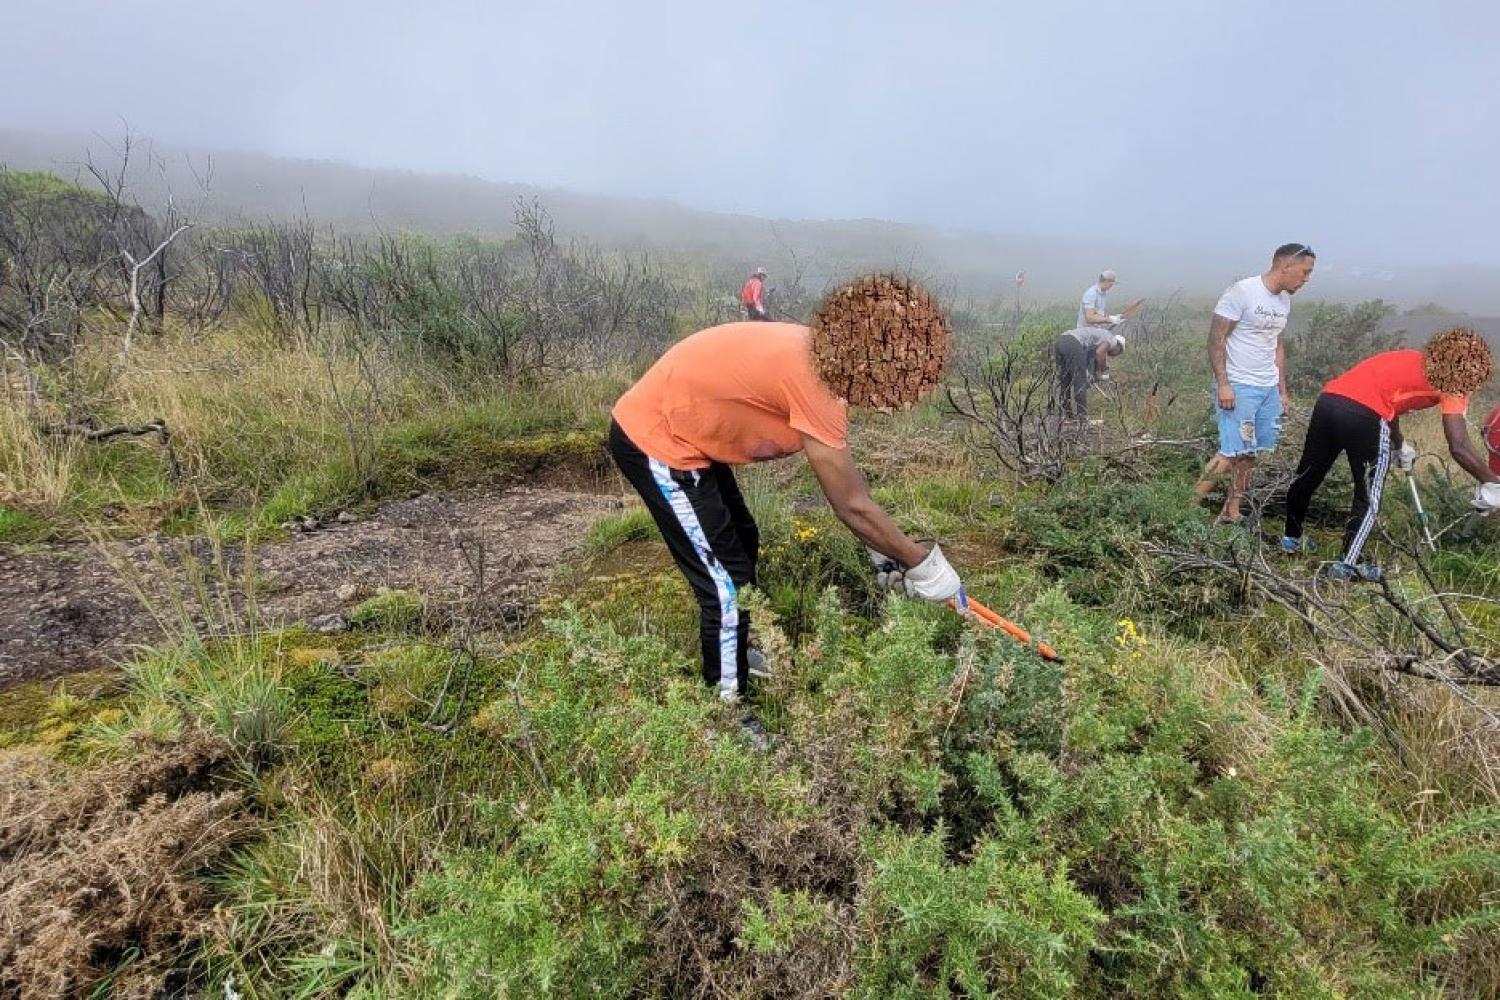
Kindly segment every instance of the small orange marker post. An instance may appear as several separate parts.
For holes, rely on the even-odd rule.
[[[980,602],[970,597],[967,601],[969,613],[992,628],[1003,631],[1022,644],[1033,648],[1045,659],[1060,663],[1064,662],[1062,658],[1052,647],[1039,641],[1034,642],[1029,632],[995,612]],[[949,606],[957,610],[956,602],[949,600]]]

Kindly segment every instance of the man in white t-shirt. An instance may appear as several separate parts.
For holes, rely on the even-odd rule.
[[[1208,352],[1217,390],[1219,453],[1229,464],[1230,482],[1221,520],[1237,524],[1242,517],[1241,501],[1249,486],[1257,453],[1274,450],[1280,417],[1291,405],[1285,379],[1284,347],[1280,338],[1291,312],[1291,296],[1308,282],[1316,263],[1313,248],[1298,242],[1277,247],[1268,272],[1236,282],[1224,292],[1215,307],[1208,338]]]
[[[1112,270],[1103,270],[1100,275],[1098,282],[1087,289],[1083,294],[1074,328],[1113,326],[1121,321],[1121,317],[1107,314],[1105,304],[1107,294],[1116,282],[1116,273]]]

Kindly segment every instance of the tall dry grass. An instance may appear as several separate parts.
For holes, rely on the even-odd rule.
[[[9,391],[0,396],[0,502],[61,522],[86,522],[112,510],[144,511],[162,517],[199,508],[264,508],[268,523],[306,512],[309,507],[377,492],[382,466],[433,456],[403,454],[408,445],[432,451],[474,436],[517,437],[536,430],[602,425],[608,404],[627,379],[619,372],[581,374],[545,386],[523,385],[481,372],[455,370],[435,360],[332,339],[321,344],[274,345],[250,327],[230,327],[202,333],[175,330],[137,342],[126,365],[111,341],[94,341],[61,371],[23,373],[13,360],[5,373]],[[90,422],[96,427],[153,421],[166,423],[180,474],[175,479],[165,452],[155,437],[122,437],[99,443],[45,433],[44,426]]]

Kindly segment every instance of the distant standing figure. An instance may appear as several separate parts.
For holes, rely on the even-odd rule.
[[[1105,303],[1107,295],[1116,283],[1116,273],[1112,270],[1105,270],[1100,273],[1098,282],[1087,289],[1083,294],[1075,324],[1075,328],[1112,326],[1121,322],[1124,317],[1107,314]]]
[[[770,321],[770,315],[764,304],[763,298],[764,290],[764,280],[767,274],[765,267],[758,267],[744,285],[740,294],[741,301],[747,312],[747,319],[758,321]]]
[[[1057,337],[1053,346],[1056,368],[1058,400],[1064,416],[1082,423],[1087,420],[1087,394],[1091,373],[1097,372],[1103,381],[1108,365],[1107,358],[1120,355],[1124,349],[1125,337],[1101,327],[1083,327],[1065,332]]]
[[[1214,308],[1208,339],[1208,356],[1215,381],[1219,447],[1213,463],[1222,455],[1230,465],[1230,480],[1221,520],[1236,524],[1242,519],[1241,500],[1248,489],[1258,453],[1274,451],[1281,417],[1291,404],[1286,382],[1284,345],[1280,339],[1291,312],[1291,296],[1308,282],[1317,260],[1311,247],[1301,243],[1286,243],[1275,250],[1267,272],[1240,280],[1227,288]]]

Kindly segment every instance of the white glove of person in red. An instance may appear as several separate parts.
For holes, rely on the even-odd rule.
[[[1398,467],[1402,470],[1408,472],[1412,471],[1418,455],[1416,448],[1408,442],[1404,442],[1398,452],[1397,461]]]

